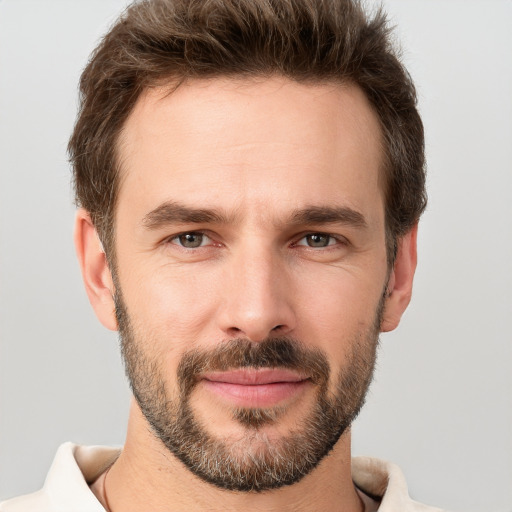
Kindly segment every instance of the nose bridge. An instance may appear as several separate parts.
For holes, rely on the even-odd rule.
[[[291,298],[291,291],[287,281],[287,274],[282,256],[269,242],[256,239],[251,242],[241,246],[231,254],[229,269],[226,280],[225,299],[221,316],[222,320],[222,328],[229,336],[243,336],[255,341],[260,341],[272,334],[285,334],[294,328],[295,320]]]

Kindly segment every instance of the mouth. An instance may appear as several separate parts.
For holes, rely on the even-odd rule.
[[[311,383],[310,378],[293,370],[281,369],[270,369],[266,368],[260,369],[246,368],[237,370],[218,372],[209,372],[201,376],[201,382],[207,390],[234,406],[250,408],[269,408],[290,400],[296,397],[306,389]]]

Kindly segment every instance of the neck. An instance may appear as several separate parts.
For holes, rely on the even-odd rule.
[[[125,446],[119,458],[109,471],[104,491],[111,512],[129,512],[143,510],[158,510],[164,512],[186,511],[191,512],[207,510],[213,512],[243,510],[249,512],[278,510],[284,512],[334,511],[359,512],[364,508],[351,479],[350,452],[350,433],[346,432],[332,450],[312,472],[293,485],[259,493],[249,492],[236,492],[220,489],[196,477],[177,459],[166,448],[152,433],[137,405],[132,403],[128,432]]]

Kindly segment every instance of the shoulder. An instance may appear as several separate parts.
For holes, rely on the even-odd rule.
[[[379,512],[447,512],[439,508],[433,507],[416,502],[410,498],[406,481],[403,473],[397,465],[383,460],[369,457],[356,457],[352,459],[352,478],[356,486],[366,494],[380,502]]]
[[[83,446],[70,443],[65,443],[59,447],[42,489],[34,493],[14,498],[0,503],[0,512],[70,512],[104,512],[103,508],[89,488],[90,484],[118,457],[120,449],[96,446]]]
[[[46,494],[42,490],[37,492],[27,495],[14,498],[0,503],[0,512],[31,512],[29,511],[47,512],[52,510],[51,505]]]

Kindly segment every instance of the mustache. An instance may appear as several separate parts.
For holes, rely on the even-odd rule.
[[[200,375],[207,372],[233,370],[243,368],[281,368],[293,370],[305,375],[314,383],[324,387],[329,380],[330,368],[327,358],[324,353],[317,349],[306,348],[302,343],[295,339],[287,337],[272,337],[259,342],[254,342],[242,338],[238,338],[222,342],[210,350],[193,350],[184,354],[178,366],[177,373],[181,396],[188,396],[199,380]]]

